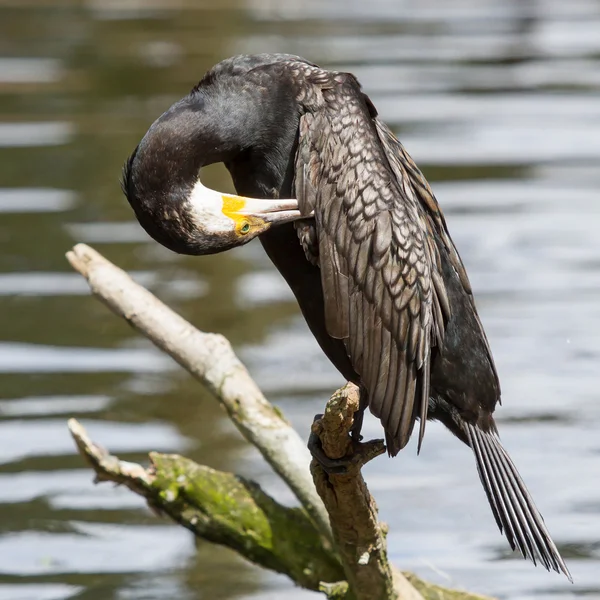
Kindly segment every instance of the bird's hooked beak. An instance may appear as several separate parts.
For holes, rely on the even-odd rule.
[[[267,223],[274,224],[279,224],[293,221],[302,218],[303,216],[298,209],[298,201],[294,199],[257,199],[223,194],[223,213],[234,218],[238,215],[243,217],[256,218],[261,219]]]
[[[193,189],[190,198],[190,202],[199,218],[203,223],[205,227],[214,223],[216,229],[220,226],[216,225],[221,219],[225,218],[227,222],[232,223],[236,232],[243,236],[250,234],[258,234],[272,226],[297,220],[311,215],[304,215],[300,212],[297,199],[259,199],[223,193],[207,188],[198,180]]]

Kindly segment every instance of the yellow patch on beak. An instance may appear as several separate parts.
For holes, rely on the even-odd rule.
[[[253,228],[265,226],[265,221],[255,216],[248,215],[241,213],[246,206],[246,200],[244,197],[222,194],[221,196],[223,204],[222,210],[223,214],[234,221],[236,232],[241,235],[248,234]]]
[[[244,198],[238,196],[234,196],[222,194],[223,208],[223,213],[229,217],[234,218],[239,215],[239,211],[244,208],[246,203]]]
[[[235,225],[235,229],[238,234],[248,233],[250,223],[246,216],[239,212],[244,208],[245,204],[244,199],[238,196],[221,195],[223,204],[222,212],[226,216],[234,221]]]

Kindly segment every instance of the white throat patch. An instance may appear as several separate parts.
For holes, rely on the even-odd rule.
[[[234,231],[235,227],[235,221],[223,214],[223,194],[204,186],[199,179],[198,179],[188,199],[192,209],[192,215],[202,229],[212,233],[218,233]]]

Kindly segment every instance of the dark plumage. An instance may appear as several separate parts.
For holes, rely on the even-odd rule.
[[[570,575],[514,465],[498,439],[492,412],[500,399],[500,385],[487,339],[476,309],[465,268],[452,241],[442,213],[428,183],[395,136],[379,118],[376,110],[352,74],[327,71],[298,57],[287,55],[236,56],[213,67],[187,97],[175,104],[154,123],[126,165],[122,186],[142,226],[159,242],[179,253],[200,254],[222,251],[258,236],[268,255],[290,285],[309,326],[323,350],[345,378],[362,386],[364,404],[382,421],[389,453],[394,457],[407,443],[418,418],[420,449],[427,419],[438,419],[474,451],[478,471],[498,526],[506,535],[512,548],[551,569]],[[252,228],[237,223],[251,211],[222,209],[232,223],[214,214],[214,197],[206,201],[197,193],[199,167],[222,160],[228,168],[238,193],[253,198],[296,198],[298,208],[278,215],[253,212]]]

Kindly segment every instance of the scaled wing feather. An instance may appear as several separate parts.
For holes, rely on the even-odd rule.
[[[295,190],[301,212],[307,214],[314,210],[317,231],[322,282],[324,291],[326,324],[330,335],[344,340],[351,360],[368,392],[371,412],[380,419],[385,429],[388,450],[393,456],[408,442],[417,417],[426,420],[429,390],[429,364],[432,343],[443,334],[444,322],[436,324],[448,304],[446,298],[437,299],[439,280],[435,286],[431,272],[438,269],[427,236],[427,215],[408,178],[401,181],[389,161],[375,120],[356,80],[351,75],[330,73],[328,78],[321,73],[311,77],[315,90],[304,97],[305,111],[301,118],[296,167]]]

